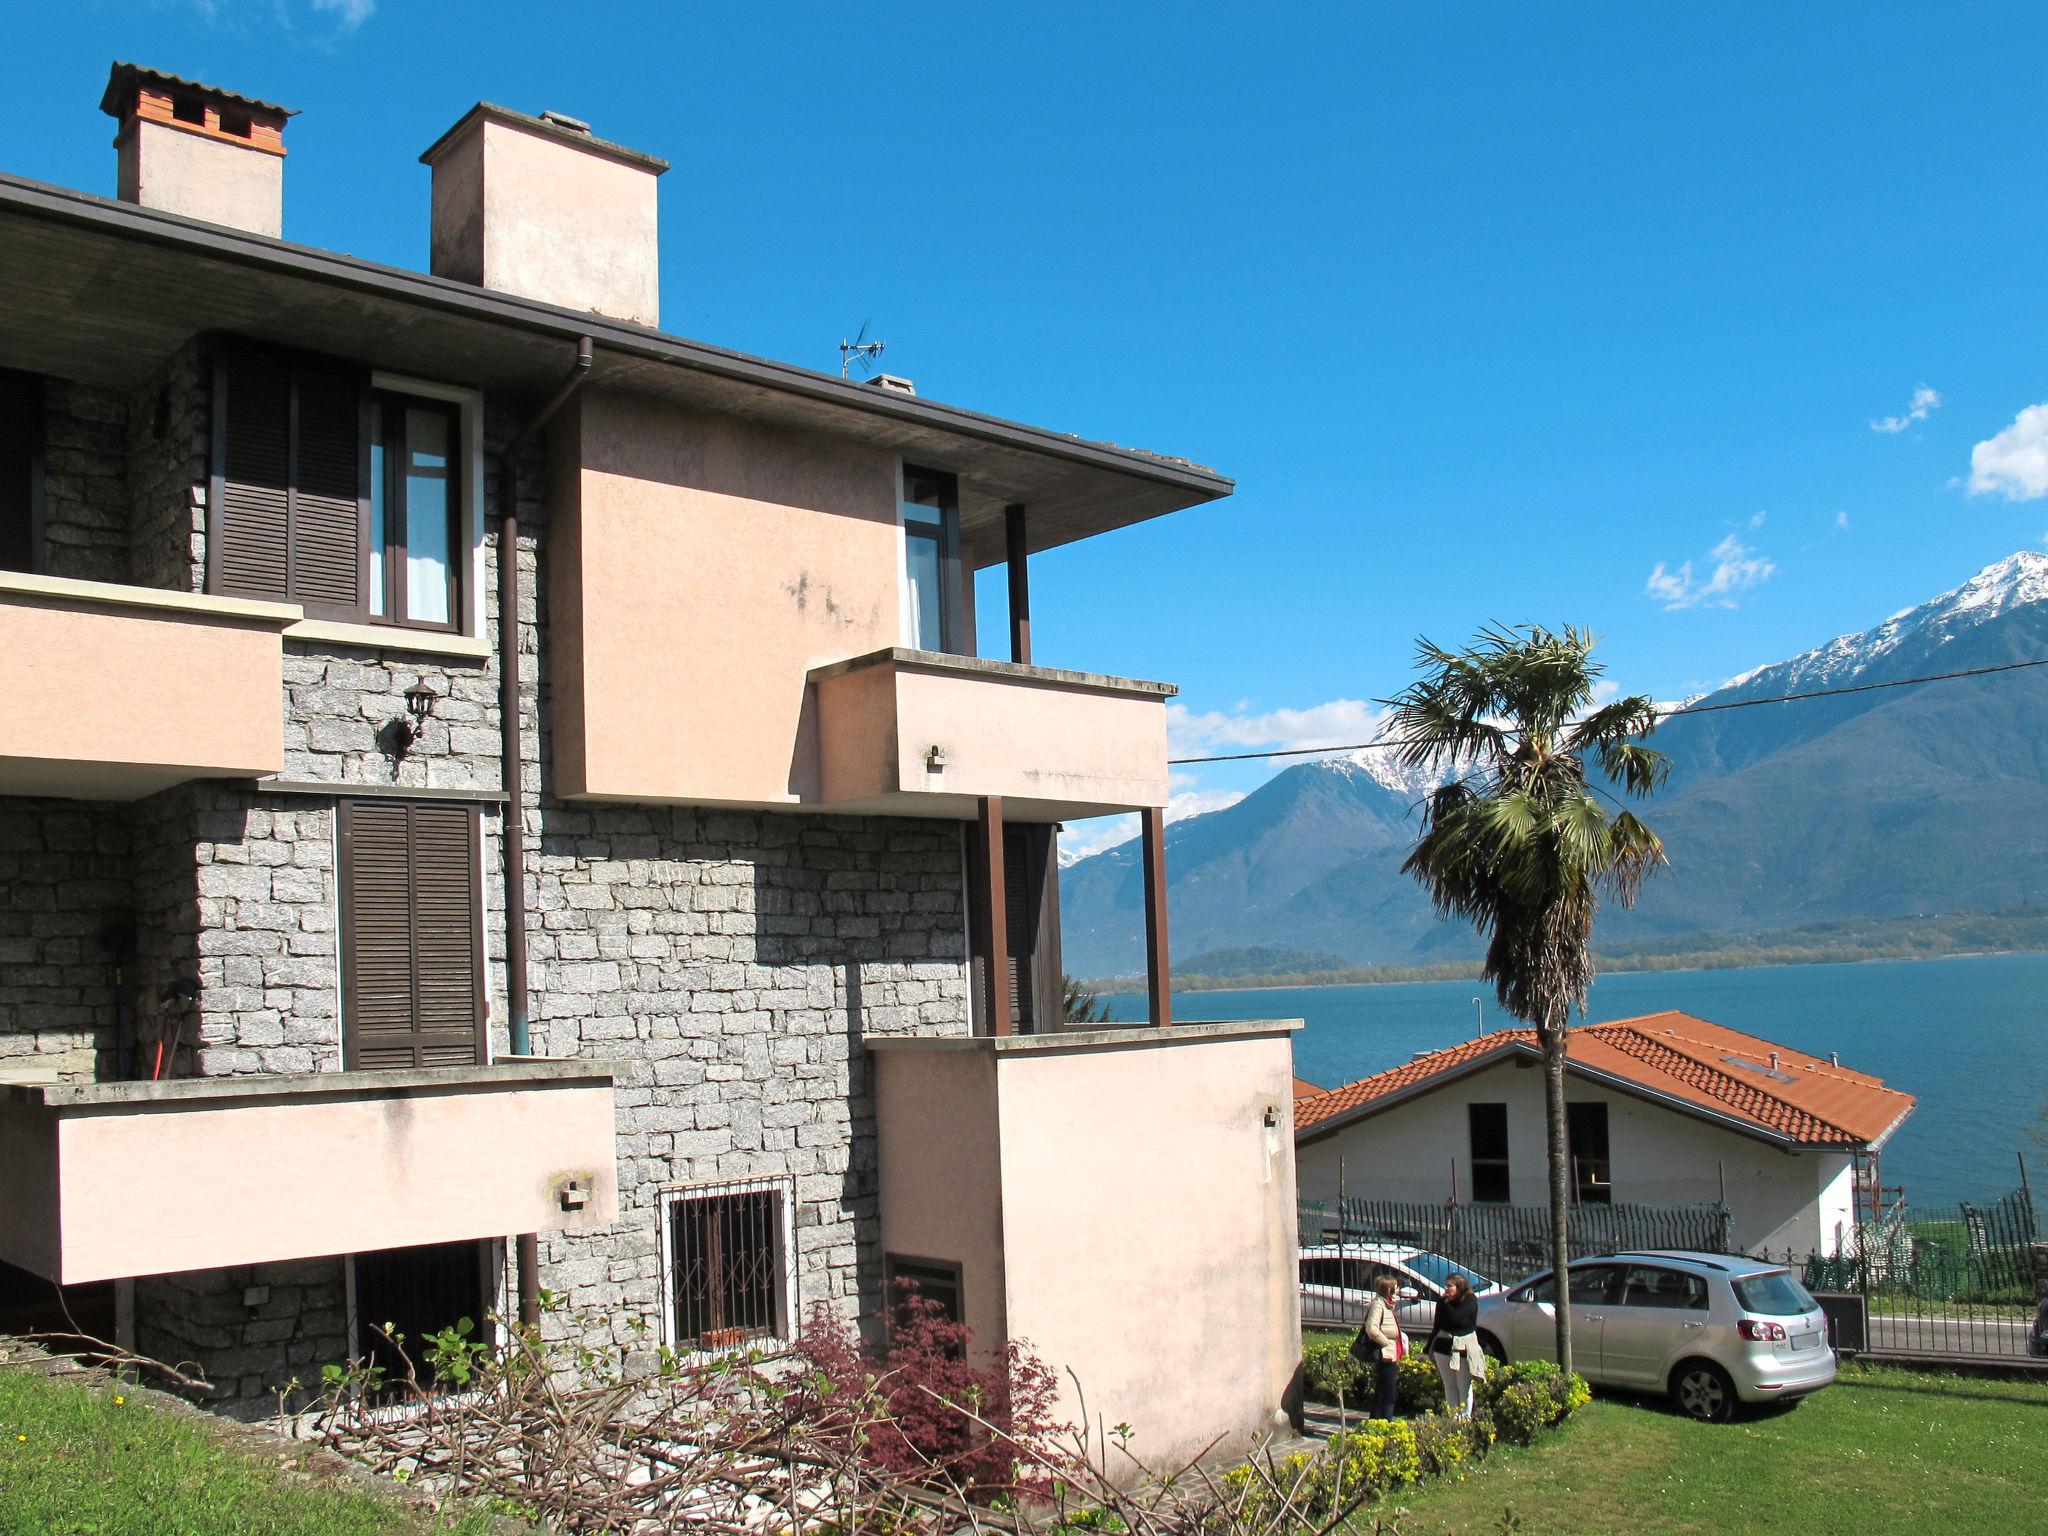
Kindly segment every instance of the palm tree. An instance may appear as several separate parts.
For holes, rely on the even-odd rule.
[[[1584,1010],[1593,973],[1590,942],[1600,892],[1627,906],[1665,856],[1661,840],[1602,785],[1588,780],[1588,760],[1628,796],[1647,797],[1668,777],[1668,760],[1642,743],[1655,729],[1657,712],[1647,696],[1631,696],[1593,707],[1602,667],[1591,660],[1592,635],[1568,626],[1560,633],[1528,626],[1486,628],[1462,654],[1419,641],[1420,678],[1392,700],[1389,732],[1403,765],[1437,767],[1452,775],[1426,800],[1420,839],[1402,867],[1427,887],[1439,916],[1467,918],[1487,940],[1483,977],[1493,983],[1503,1010],[1535,1027],[1543,1056],[1558,1360],[1564,1372],[1572,1369],[1567,1270],[1568,1156],[1563,1079],[1570,1014]]]
[[[1090,1025],[1110,1022],[1109,1011],[1096,992],[1071,975],[1066,973],[1063,977],[1062,996],[1062,1023],[1069,1025]]]

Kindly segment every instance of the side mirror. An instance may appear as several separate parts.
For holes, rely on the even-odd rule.
[[[1420,1291],[1413,1287],[1401,1287],[1397,1293],[1398,1300],[1404,1303],[1413,1302],[1420,1299]]]

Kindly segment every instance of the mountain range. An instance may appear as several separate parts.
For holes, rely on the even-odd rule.
[[[1650,882],[1634,910],[1604,909],[1597,932],[1603,947],[1740,936],[1760,939],[1821,924],[2023,909],[2048,897],[2048,667],[1915,686],[1682,715],[1662,723],[1652,743],[1672,760],[1669,785],[1640,811],[1664,840],[1672,864]],[[1312,951],[1357,965],[1411,965],[1474,959],[1480,947],[1468,925],[1438,922],[1413,879],[1400,873],[1431,780],[1371,749],[1288,767],[1233,807],[1173,823],[1166,831],[1170,930],[1177,965],[1210,951]],[[1959,587],[1869,628],[1735,678],[1690,706],[1725,705],[2048,657],[2048,553],[2018,552]],[[1135,841],[1073,862],[1060,877],[1065,964],[1077,975],[1125,975],[1142,967],[1142,880]]]

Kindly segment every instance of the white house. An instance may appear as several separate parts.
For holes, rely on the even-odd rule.
[[[1674,1011],[1576,1027],[1568,1035],[1566,1098],[1575,1195],[1582,1203],[1726,1201],[1733,1215],[1733,1242],[1746,1251],[1839,1253],[1854,1231],[1857,1185],[1875,1186],[1877,1153],[1913,1108],[1913,1098],[1866,1074]],[[1417,1058],[1401,1067],[1296,1101],[1297,1164],[1301,1198],[1323,1201],[1337,1195],[1341,1171],[1347,1195],[1384,1200],[1539,1205],[1547,1201],[1542,1061],[1533,1030],[1506,1030]]]

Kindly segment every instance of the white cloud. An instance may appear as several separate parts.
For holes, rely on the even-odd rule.
[[[1847,530],[1850,526],[1850,516],[1844,509],[1835,513],[1834,526],[1840,530]]]
[[[1756,530],[1762,528],[1767,518],[1767,510],[1759,510],[1750,517],[1748,524],[1749,530]]]
[[[1140,817],[1133,813],[1066,823],[1059,836],[1059,855],[1063,866],[1140,836]],[[1170,782],[1176,786],[1187,785],[1170,794],[1164,817],[1169,824],[1188,818],[1229,808],[1246,797],[1240,791],[1204,790],[1195,786],[1191,776],[1175,773]]]
[[[1731,534],[1715,545],[1702,562],[1687,560],[1674,569],[1659,561],[1645,582],[1645,595],[1662,603],[1667,611],[1703,606],[1730,608],[1738,606],[1737,595],[1769,579],[1776,571],[1775,563]]]
[[[1189,756],[1212,750],[1269,748],[1284,749],[1354,744],[1375,738],[1380,728],[1384,712],[1366,700],[1338,699],[1300,709],[1283,709],[1257,714],[1246,713],[1242,703],[1235,712],[1194,712],[1177,703],[1168,706],[1169,750],[1173,756]]]
[[[376,9],[376,0],[311,0],[314,11],[332,13],[345,29],[353,29],[368,20]]]
[[[2048,494],[2048,402],[2025,407],[2007,428],[1973,447],[1968,491],[1973,495],[2000,493],[2009,501],[2034,500]]]
[[[1941,406],[1942,400],[1939,392],[1923,383],[1913,391],[1906,413],[1872,420],[1871,430],[1883,434],[1897,434],[1926,419],[1931,412]]]

